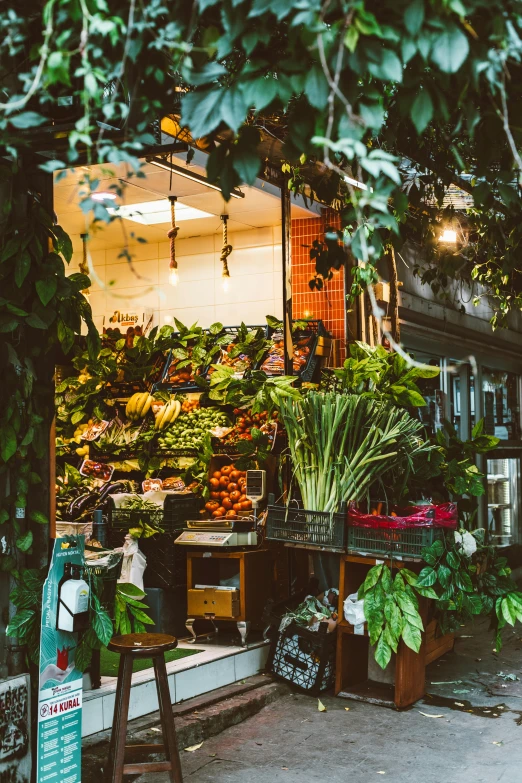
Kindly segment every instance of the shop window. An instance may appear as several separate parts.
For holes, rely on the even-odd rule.
[[[487,459],[488,504],[488,529],[492,542],[498,545],[509,545],[517,542],[518,503],[520,474],[519,458]]]
[[[475,423],[475,388],[474,377],[468,364],[450,358],[448,362],[448,381],[450,405],[450,419],[459,437],[465,440],[471,437],[471,430]]]
[[[442,428],[445,415],[445,401],[442,383],[443,383],[442,366],[443,361],[441,357],[423,353],[409,351],[413,354],[416,361],[431,366],[438,367],[441,371],[440,375],[434,378],[418,379],[417,385],[426,402],[426,406],[419,408],[419,416],[428,433],[432,435],[438,430]]]
[[[483,406],[483,413],[485,420],[485,430],[487,434],[493,435],[503,440],[515,440],[520,438],[518,388],[518,378],[515,374],[483,367],[482,382]]]

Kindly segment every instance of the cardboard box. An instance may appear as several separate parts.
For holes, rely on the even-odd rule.
[[[240,614],[239,605],[239,590],[221,590],[215,587],[208,587],[203,589],[189,588],[187,594],[188,600],[188,604],[187,608],[189,617],[194,616],[215,615],[216,617],[229,618],[233,619]]]

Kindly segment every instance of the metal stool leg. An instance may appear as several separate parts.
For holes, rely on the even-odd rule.
[[[171,768],[169,771],[170,780],[174,783],[183,783],[182,774],[174,720],[171,703],[165,661],[163,653],[153,658],[158,698],[166,757],[171,762]]]
[[[125,746],[132,677],[133,659],[131,655],[121,655],[119,670],[111,738],[108,769],[106,779],[110,783],[122,783],[125,751]]]

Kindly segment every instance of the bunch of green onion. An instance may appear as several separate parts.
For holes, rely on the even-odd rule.
[[[301,400],[282,399],[280,404],[281,416],[287,432],[294,475],[300,490],[304,508],[313,511],[337,512],[342,502],[359,501],[368,493],[370,486],[387,472],[412,463],[413,457],[432,448],[421,437],[422,424],[406,412],[390,403],[356,395],[310,392]]]

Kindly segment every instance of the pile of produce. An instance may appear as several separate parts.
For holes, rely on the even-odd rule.
[[[166,430],[159,436],[158,443],[160,450],[169,451],[177,449],[197,449],[202,446],[206,436],[212,428],[225,426],[229,425],[229,420],[225,413],[217,407],[200,408],[200,407],[187,414],[181,414],[176,420],[174,424],[168,426]]]
[[[181,401],[172,399],[156,409],[155,416],[155,430],[164,430],[177,419],[181,411]]]
[[[223,443],[227,446],[232,446],[243,440],[252,440],[252,436],[251,432],[253,428],[258,429],[267,434],[272,435],[272,428],[271,423],[277,419],[277,412],[273,411],[271,419],[266,411],[257,413],[236,408],[233,413],[237,416],[234,426],[231,430],[223,439]]]
[[[154,398],[147,392],[133,394],[128,401],[126,407],[126,416],[131,421],[137,421],[145,417],[150,409]]]
[[[209,480],[210,492],[210,499],[205,506],[206,512],[214,518],[236,519],[243,512],[249,512],[252,508],[252,502],[245,496],[246,482],[246,471],[237,470],[234,464],[223,465],[220,470],[215,470]]]
[[[342,502],[357,501],[366,496],[371,486],[387,472],[402,467],[406,476],[414,458],[433,449],[421,436],[423,425],[406,411],[388,403],[362,396],[312,392],[297,402],[282,397],[280,414],[287,432],[294,473],[300,490],[304,508],[315,511],[337,512]]]
[[[99,438],[95,443],[96,450],[105,454],[116,454],[121,451],[131,449],[135,450],[140,444],[144,445],[149,442],[153,434],[153,430],[145,422],[141,421],[130,423],[123,423],[118,419],[114,419],[111,424]]]

